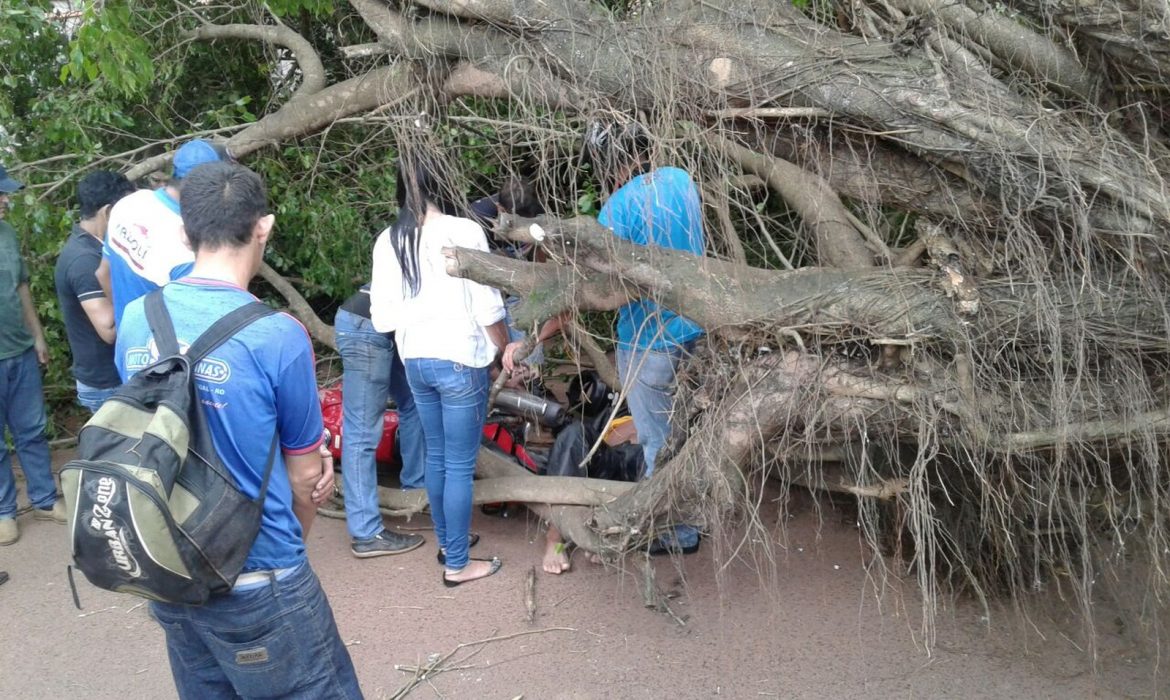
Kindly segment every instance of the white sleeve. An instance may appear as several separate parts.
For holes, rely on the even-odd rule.
[[[505,311],[501,294],[498,289],[470,280],[464,280],[468,286],[471,300],[471,312],[477,324],[484,327],[490,326],[505,317]],[[461,236],[460,246],[489,253],[488,242],[483,228],[469,219],[465,234]]]
[[[397,330],[399,324],[402,298],[402,281],[400,267],[390,241],[390,228],[380,233],[374,245],[370,293],[371,301],[371,321],[376,331],[383,332],[391,332]]]

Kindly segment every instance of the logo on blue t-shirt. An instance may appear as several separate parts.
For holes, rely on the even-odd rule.
[[[208,356],[198,362],[193,370],[195,378],[217,384],[225,384],[232,376],[231,366],[225,361],[214,357]],[[125,355],[125,365],[128,373],[133,374],[158,361],[159,355],[157,347],[152,337],[148,347],[139,346],[127,348]],[[189,345],[180,343],[180,352],[185,354]]]

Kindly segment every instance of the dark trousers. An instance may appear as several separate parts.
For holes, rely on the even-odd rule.
[[[250,590],[214,597],[202,607],[151,602],[151,612],[164,630],[173,677],[181,700],[217,700],[221,698],[281,698],[310,700],[357,699],[363,698],[350,657],[339,635],[329,603],[312,568],[306,562],[281,581],[272,580]]]

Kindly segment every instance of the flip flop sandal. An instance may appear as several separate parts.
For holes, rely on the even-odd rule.
[[[472,559],[469,561],[474,561],[491,562],[491,566],[488,573],[484,576],[464,581],[454,581],[447,579],[445,571],[443,572],[442,577],[443,584],[449,588],[453,588],[463,584],[483,579],[491,576],[497,573],[502,567],[502,562],[497,556],[490,559]]]

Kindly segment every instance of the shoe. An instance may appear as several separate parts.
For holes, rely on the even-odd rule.
[[[481,561],[492,562],[489,568],[489,572],[485,575],[477,578],[464,581],[454,581],[447,579],[445,570],[443,573],[442,579],[445,586],[449,588],[453,588],[463,584],[484,579],[497,573],[502,567],[502,562],[497,556],[490,559],[472,559],[469,561]]]
[[[58,499],[51,508],[42,508],[34,509],[34,518],[40,520],[50,520],[62,524],[66,524],[68,520],[63,500]]]
[[[18,524],[14,518],[5,518],[0,520],[0,546],[6,546],[15,543],[19,538],[20,534]]]
[[[358,558],[369,558],[381,556],[401,554],[419,548],[424,542],[422,535],[398,533],[384,528],[377,536],[368,540],[352,540],[351,545],[351,553]]]
[[[468,548],[474,547],[480,541],[480,535],[477,533],[469,533],[468,540]],[[440,565],[445,565],[446,561],[445,552],[442,548],[437,553],[437,560]]]

